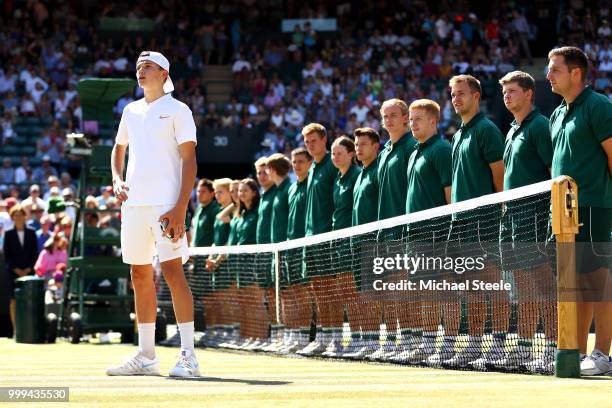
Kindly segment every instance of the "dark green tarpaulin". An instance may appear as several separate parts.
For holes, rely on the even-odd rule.
[[[113,108],[116,102],[120,97],[133,89],[136,85],[136,81],[132,79],[122,78],[89,78],[80,80],[77,85],[77,91],[79,95],[83,112],[83,120],[87,120],[110,121],[114,120]]]

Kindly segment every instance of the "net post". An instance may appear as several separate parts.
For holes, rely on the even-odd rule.
[[[274,253],[275,271],[275,297],[276,309],[275,307],[276,314],[275,318],[277,324],[281,324],[280,313],[281,306],[280,303],[280,261],[281,263],[280,255],[280,251],[276,249]]]
[[[553,180],[551,192],[552,214],[552,230],[556,238],[557,258],[557,296],[558,318],[558,344],[555,368],[555,376],[561,378],[580,378],[577,324],[577,307],[576,300],[577,292],[575,245],[575,236],[578,232],[578,215],[577,186],[574,180],[567,176],[562,176]]]

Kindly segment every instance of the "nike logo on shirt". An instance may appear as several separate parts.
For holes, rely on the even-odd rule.
[[[170,115],[161,115],[160,114],[159,119],[165,119],[170,117]]]

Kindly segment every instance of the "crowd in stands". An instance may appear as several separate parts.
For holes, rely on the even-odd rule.
[[[170,58],[176,97],[190,105],[199,127],[261,127],[264,131],[262,156],[278,152],[288,153],[301,143],[300,130],[308,121],[322,123],[330,132],[331,139],[364,126],[381,131],[383,144],[387,134],[381,129],[378,111],[381,101],[394,97],[409,101],[425,97],[439,102],[442,113],[439,129],[452,133],[457,123],[446,89],[449,76],[467,72],[484,80],[497,78],[520,65],[532,63],[531,47],[540,30],[550,27],[537,27],[527,19],[536,11],[528,7],[521,9],[493,8],[487,13],[456,8],[440,11],[420,2],[409,9],[400,3],[380,9],[378,3],[356,6],[350,3],[319,2],[315,8],[301,2],[268,3],[266,8],[252,7],[253,0],[237,2],[182,2],[174,7],[104,3],[80,7],[68,2],[4,2],[0,11],[0,149],[20,142],[26,154],[10,154],[4,149],[0,175],[0,231],[11,227],[8,207],[22,203],[29,221],[37,223],[46,218],[50,231],[65,232],[64,219],[43,213],[50,197],[72,197],[77,191],[68,170],[65,148],[66,134],[82,128],[82,110],[76,87],[81,78],[93,76],[132,76],[132,65],[141,49],[161,49]],[[590,76],[595,89],[612,96],[612,41],[607,4],[589,9],[581,2],[571,2],[559,16],[560,41],[582,45],[594,63]],[[230,64],[234,75],[232,101],[223,107],[207,103],[202,74],[207,64]],[[164,39],[144,34],[111,35],[99,30],[99,17],[152,18],[156,32],[164,32]],[[296,24],[290,33],[278,33],[281,18],[336,18],[337,32],[315,31],[310,23]],[[139,89],[119,99],[115,110],[118,116],[126,104],[142,95]],[[112,197],[98,196],[90,205],[117,206]],[[20,132],[20,124],[33,125],[25,128],[36,133],[33,138]]]
[[[68,246],[75,222],[76,211],[74,207],[68,206],[64,208],[58,206],[74,201],[74,188],[68,175],[64,173],[61,181],[54,175],[48,177],[44,184],[47,188],[44,194],[40,184],[31,184],[29,194],[25,199],[21,200],[15,195],[0,200],[0,248],[6,251],[5,232],[14,228],[19,223],[14,219],[20,215],[24,217],[24,226],[36,232],[36,249],[37,257],[31,272],[45,278],[49,282],[52,278],[56,283],[62,276],[66,266]],[[95,208],[112,210],[119,208],[119,203],[113,195],[111,186],[103,186],[98,195],[90,195],[86,197],[84,204],[86,208]],[[88,213],[86,218],[87,222],[86,227],[107,228],[113,228],[118,232],[120,227],[119,212]]]

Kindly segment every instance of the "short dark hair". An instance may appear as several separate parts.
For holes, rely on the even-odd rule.
[[[308,151],[305,147],[298,147],[293,150],[292,149],[291,155],[301,155],[305,156],[308,161],[312,161],[313,159],[309,152]]]
[[[199,189],[199,187],[204,187],[210,191],[210,192],[214,192],[214,188],[213,183],[211,180],[204,178],[200,180],[199,181],[197,185]]]
[[[379,144],[380,142],[380,135],[377,131],[373,129],[368,127],[363,127],[365,128],[358,128],[354,130],[354,136],[355,138],[359,137],[364,136],[368,137],[373,143]]]
[[[554,56],[563,56],[565,64],[567,65],[570,72],[576,68],[580,69],[581,73],[581,79],[584,81],[586,78],[588,68],[589,60],[587,55],[580,49],[576,47],[572,46],[566,46],[562,47],[553,49],[549,52],[548,57],[550,59]]]
[[[499,84],[503,86],[510,83],[516,83],[524,91],[531,90],[533,95],[532,96],[532,103],[535,99],[535,93],[536,89],[535,82],[534,78],[529,74],[525,72],[521,71],[513,71],[508,73],[503,77],[499,80]]]

